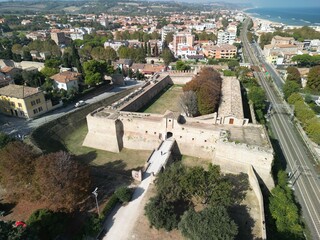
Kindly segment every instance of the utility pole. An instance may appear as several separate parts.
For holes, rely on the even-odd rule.
[[[98,212],[98,216],[100,216],[100,214],[98,202],[97,198],[98,194],[97,192],[98,188],[96,187],[94,191],[92,193],[95,197],[97,212]]]

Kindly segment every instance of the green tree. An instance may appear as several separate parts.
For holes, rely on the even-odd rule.
[[[176,69],[179,70],[185,71],[186,70],[190,70],[191,67],[187,64],[184,62],[180,60],[179,59],[176,63]]]
[[[44,67],[41,71],[42,74],[46,77],[50,77],[58,73],[59,73],[59,69],[55,68]]]
[[[271,192],[270,203],[269,207],[272,216],[275,220],[277,229],[280,233],[286,233],[282,235],[286,237],[282,239],[303,239],[303,228],[300,222],[300,218],[297,206],[294,202],[293,194],[289,187],[285,186],[284,187],[276,186]]]
[[[316,66],[312,68],[311,68],[308,74],[307,81],[307,87],[311,90],[318,93],[320,92],[320,66]]]
[[[250,88],[248,95],[248,97],[253,104],[255,108],[260,109],[264,109],[265,107],[265,100],[266,98],[264,90],[260,87],[259,87],[253,86],[255,87]]]
[[[67,216],[63,213],[55,212],[45,209],[39,209],[32,213],[28,220],[27,221],[27,225],[31,232],[36,235],[39,239],[54,239],[56,238],[65,231],[65,225],[67,221]]]
[[[159,195],[155,197],[151,198],[149,202],[146,204],[145,209],[145,214],[147,217],[149,221],[151,226],[155,227],[157,229],[163,228],[169,231],[175,228],[177,228],[179,220],[178,217],[175,212],[174,208],[172,204],[170,204]]]
[[[260,45],[263,50],[264,46],[270,44],[273,37],[273,34],[271,33],[262,33],[260,36]]]
[[[199,212],[195,212],[193,209],[188,211],[183,215],[180,223],[179,224],[179,229],[184,237],[191,240],[205,239],[208,240],[230,240],[235,239],[236,235],[238,234],[238,230],[237,226],[228,214],[227,210],[221,206],[216,206],[214,207],[209,207]]]
[[[174,61],[175,59],[173,54],[170,49],[167,48],[163,50],[161,56],[163,59],[165,66],[168,67],[170,63]]]
[[[94,85],[99,83],[103,81],[103,78],[105,74],[109,74],[113,73],[113,68],[104,61],[101,61],[91,60],[84,63],[83,66],[85,77],[85,83],[89,85]]]
[[[290,95],[294,93],[299,92],[300,88],[300,86],[297,82],[293,81],[286,81],[284,85],[283,84],[283,88],[284,98],[287,100]]]

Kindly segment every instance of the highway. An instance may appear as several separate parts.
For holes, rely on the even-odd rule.
[[[249,22],[247,18],[240,36],[243,43],[243,51],[250,63],[255,66],[259,66],[262,70],[262,64],[269,73],[273,81],[273,83],[268,80],[264,72],[254,72],[254,74],[259,80],[262,87],[266,92],[267,97],[273,107],[273,112],[270,116],[269,119],[272,131],[279,143],[287,164],[287,171],[292,173],[293,175],[291,179],[295,194],[302,208],[302,215],[309,229],[313,239],[320,239],[320,184],[319,177],[313,168],[315,163],[309,150],[299,135],[293,122],[292,121],[292,112],[283,101],[279,94],[279,90],[277,90],[275,86],[279,87],[280,90],[283,82],[272,66],[268,65],[262,58],[260,49],[248,42],[247,35],[247,26]]]

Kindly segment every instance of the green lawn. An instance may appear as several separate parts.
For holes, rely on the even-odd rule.
[[[83,161],[90,164],[97,166],[105,165],[107,163],[113,162],[117,161],[117,162],[121,161],[125,171],[126,170],[133,169],[138,167],[142,167],[148,158],[151,153],[151,151],[132,150],[128,149],[122,149],[121,153],[116,153],[100,150],[82,146],[83,141],[87,133],[87,124],[81,126],[76,130],[70,134],[64,139],[64,143],[70,152],[71,152],[77,156]]]
[[[177,112],[182,112],[182,109],[180,103],[180,98],[183,92],[182,87],[178,85],[173,85],[168,89],[164,92],[160,93],[159,95],[155,97],[156,100],[150,105],[145,109],[141,110],[144,112],[149,113],[163,114],[168,110],[174,111]]]
[[[205,159],[191,156],[183,155],[182,158],[182,164],[188,167],[190,167],[199,166],[205,168],[206,170],[208,166],[211,162],[212,164],[212,159]]]

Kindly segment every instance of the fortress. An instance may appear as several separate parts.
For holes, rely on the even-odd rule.
[[[173,138],[176,142],[174,151],[187,155],[203,158],[212,159],[212,164],[219,164],[222,170],[236,173],[243,172],[247,173],[252,166],[262,182],[270,189],[275,185],[271,176],[271,167],[273,159],[273,151],[266,131],[263,126],[249,123],[248,119],[244,118],[239,81],[233,77],[224,77],[222,87],[222,97],[218,112],[205,116],[190,118],[176,112],[168,111],[164,115],[158,114],[141,113],[135,112],[140,109],[168,85],[175,83],[174,75],[159,75],[155,76],[152,80],[123,99],[105,108],[98,109],[91,113],[87,117],[88,133],[84,141],[84,146],[115,152],[119,152],[123,148],[146,150],[156,149],[166,139]],[[178,82],[181,83],[181,75]]]

